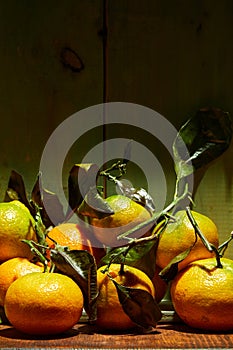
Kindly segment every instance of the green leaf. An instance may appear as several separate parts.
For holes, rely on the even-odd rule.
[[[175,169],[179,179],[187,176],[193,173],[193,171],[203,166],[205,166],[213,160],[220,156],[229,146],[232,138],[232,122],[229,113],[228,113],[216,108],[203,108],[198,111],[194,117],[189,119],[181,128],[173,144],[173,150],[175,165]],[[183,145],[185,143],[187,149],[185,149]]]
[[[140,289],[127,287],[119,284],[113,279],[112,280],[117,290],[119,300],[125,313],[129,316],[132,321],[147,330],[150,327],[156,327],[159,320],[161,319],[162,315],[161,311],[159,307],[150,293],[144,290]]]
[[[87,314],[90,322],[94,322],[97,316],[96,301],[98,293],[97,288],[97,269],[95,260],[93,256],[88,252],[84,250],[60,250],[52,249],[50,255],[52,261],[59,270],[63,273],[67,275],[76,281],[82,291],[84,298],[84,307]]]
[[[33,207],[34,205],[35,214],[36,212],[34,219],[35,217],[35,229],[37,237],[38,243],[42,245],[45,245],[46,243],[46,233],[47,235],[46,227],[43,222],[41,214],[41,210],[39,207],[36,203],[32,202]]]
[[[127,246],[115,248],[111,249],[101,260],[101,264],[105,264],[109,265],[114,262],[115,263],[122,263],[138,268],[144,272],[150,277],[152,278],[154,274],[156,262],[156,254],[157,240],[150,240],[148,241],[144,241],[133,244]]]

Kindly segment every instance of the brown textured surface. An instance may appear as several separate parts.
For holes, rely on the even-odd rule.
[[[73,348],[80,349],[84,348],[113,349],[141,349],[145,348],[162,349],[188,349],[233,348],[233,333],[221,333],[217,334],[206,332],[199,332],[182,324],[159,324],[154,332],[149,334],[121,334],[107,333],[103,334],[94,327],[86,324],[79,324],[64,335],[49,337],[43,337],[28,336],[18,332],[9,326],[0,326],[0,348]]]

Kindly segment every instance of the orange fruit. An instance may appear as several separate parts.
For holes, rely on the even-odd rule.
[[[100,260],[105,254],[105,249],[98,243],[93,242],[93,239],[89,238],[90,234],[86,231],[78,226],[77,224],[68,222],[56,226],[49,231],[46,240],[50,248],[54,248],[55,246],[53,240],[60,245],[69,247],[70,250],[86,250],[92,254],[95,257],[97,265]]]
[[[159,276],[159,272],[162,270],[157,266],[156,266],[154,275],[152,278],[152,282],[154,286],[155,292],[155,299],[158,304],[164,297],[168,288],[168,286],[166,282]]]
[[[213,253],[209,252],[202,242],[200,238],[198,237],[196,242],[196,237],[194,229],[187,215],[185,210],[181,210],[174,215],[175,220],[168,223],[164,231],[161,233],[156,254],[156,262],[159,267],[163,269],[169,264],[171,260],[184,251],[194,245],[190,253],[183,261],[178,264],[178,269],[180,270],[185,267],[189,263],[196,260],[204,258],[209,258],[214,256]],[[219,242],[219,237],[217,228],[214,222],[206,216],[192,210],[192,214],[202,232],[209,242],[213,244],[217,249]]]
[[[116,288],[113,282],[106,274],[102,272],[107,266],[103,266],[97,270],[97,281],[99,290],[99,294],[97,300],[97,319],[96,324],[100,327],[105,329],[126,330],[135,327],[135,324],[124,311],[119,300]],[[138,269],[131,266],[124,265],[124,273],[120,275],[120,264],[111,264],[110,266],[109,273],[114,280],[119,284],[129,287],[142,289],[148,291],[153,297],[155,293],[153,284],[149,277],[145,273]]]
[[[2,262],[15,257],[24,257],[31,258],[32,256],[29,246],[21,241],[21,240],[25,239],[37,241],[35,230],[35,221],[27,207],[24,204],[17,200],[14,200],[10,202],[4,202],[0,203],[0,244],[1,248],[0,253],[0,261]]]
[[[10,285],[17,279],[29,273],[36,272],[43,272],[43,267],[35,264],[31,262],[26,258],[23,258],[19,257],[17,258],[13,258],[6,261],[0,265],[0,305],[3,306],[6,293]]]
[[[6,294],[4,307],[6,316],[10,323],[18,330],[28,334],[36,334],[41,335],[52,334],[56,334],[67,331],[75,325],[79,320],[81,316],[83,307],[83,296],[81,291],[77,284],[70,278],[64,275],[56,273],[48,273],[34,272],[21,277],[12,283],[8,289]]]
[[[105,199],[106,201],[114,212],[114,214],[105,217],[101,219],[95,218],[91,218],[91,224],[94,226],[93,231],[96,238],[106,246],[111,247],[121,246],[129,242],[124,239],[118,240],[117,236],[131,229],[137,225],[149,219],[151,216],[148,210],[141,205],[129,198],[125,196],[121,195],[113,195]],[[141,231],[137,232],[137,238],[143,235]]]
[[[175,309],[180,318],[189,326],[205,330],[218,331],[224,331],[233,330],[233,260],[222,258],[221,261],[224,268],[216,268],[216,258],[210,258],[192,262],[184,269],[177,274],[171,285],[171,297]]]

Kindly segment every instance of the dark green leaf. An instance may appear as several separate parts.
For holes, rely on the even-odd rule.
[[[176,173],[178,174],[179,178],[185,177],[189,175],[195,170],[205,165],[206,165],[219,156],[229,147],[232,136],[232,121],[228,113],[216,108],[203,108],[198,111],[194,117],[190,119],[181,127],[173,145],[173,149]],[[186,150],[183,146],[184,142],[187,148]]]
[[[189,254],[193,246],[183,252],[179,254],[174,258],[170,261],[170,262],[159,274],[163,280],[165,280],[167,283],[173,279],[175,279],[174,278],[178,272],[178,267],[179,263],[183,261]]]
[[[162,316],[161,311],[154,299],[150,293],[144,290],[140,289],[127,287],[119,284],[113,279],[112,280],[116,287],[118,295],[119,300],[125,313],[129,316],[132,321],[138,325],[146,329],[150,327],[155,327]]]
[[[56,194],[45,189],[40,189],[42,188],[41,183],[41,175],[39,175],[35,184],[32,191],[31,195],[32,203],[34,202],[35,203],[34,207],[37,207],[36,206],[40,208],[40,213],[43,223],[46,227],[58,225],[60,223],[64,222],[65,218],[63,210],[63,207]],[[43,201],[47,201],[46,202],[53,210],[54,215],[53,216],[53,223],[51,220],[49,216],[48,216],[44,207]]]
[[[34,202],[32,200],[32,206],[34,207],[35,213],[34,217],[35,219],[35,229],[37,237],[38,243],[42,245],[45,245],[46,243],[46,236],[47,232],[46,231],[46,227],[43,222],[41,214],[41,210],[38,205]]]
[[[24,183],[22,176],[18,173],[16,171],[12,170],[11,173],[8,183],[8,187],[6,191],[4,201],[7,202],[14,200],[16,200],[15,199],[20,201],[31,211],[32,209],[29,203],[26,193],[26,191]]]
[[[72,168],[69,175],[68,182],[68,196],[69,208],[66,216],[70,216],[70,210],[75,212],[79,206],[90,189],[96,187],[96,179],[98,172],[98,166],[95,164],[89,163],[91,164],[75,164]]]
[[[97,288],[97,269],[95,260],[93,256],[88,252],[84,250],[60,250],[52,249],[50,255],[52,261],[59,270],[63,273],[73,278],[79,286],[82,291],[84,298],[84,307],[87,314],[90,322],[95,321],[97,316],[96,305],[96,301],[98,293]]]
[[[145,241],[134,244],[136,245],[115,248],[110,250],[102,259],[101,262],[103,264],[109,264],[113,262],[116,263],[124,263],[131,266],[138,268],[144,272],[150,277],[152,278],[154,274],[155,267],[157,240],[151,240],[149,241]]]
[[[82,214],[80,215],[92,217],[100,219],[107,216],[114,214],[114,212],[109,205],[99,194],[96,189],[96,187],[92,188],[90,188],[84,199],[81,204],[78,208],[77,210],[77,214]]]

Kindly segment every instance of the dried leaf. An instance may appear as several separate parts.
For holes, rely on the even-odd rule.
[[[119,180],[116,183],[118,191],[120,192],[120,194],[128,197],[143,206],[149,211],[152,213],[155,211],[155,206],[153,198],[149,195],[145,189],[141,188],[137,189],[129,185],[128,182]]]
[[[50,253],[51,259],[57,268],[63,273],[69,276],[75,280],[79,286],[82,291],[84,298],[84,307],[87,314],[90,322],[95,321],[97,316],[96,305],[96,301],[98,293],[97,288],[97,269],[95,260],[93,256],[88,252],[84,250],[60,250],[52,249]]]

